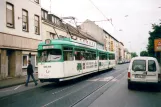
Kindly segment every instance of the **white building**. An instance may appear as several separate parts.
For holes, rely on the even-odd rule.
[[[40,0],[0,0],[0,15],[1,13],[0,21],[1,25],[0,26],[0,78],[11,77],[23,75],[27,74],[26,73],[27,61],[29,58],[29,53],[31,53],[31,62],[35,68],[37,66],[36,51],[38,44],[41,40],[41,22],[40,17],[41,19],[41,13]]]
[[[125,58],[124,48],[124,44],[121,42],[119,42],[119,62],[123,62]]]

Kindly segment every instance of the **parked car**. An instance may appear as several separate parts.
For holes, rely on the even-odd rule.
[[[132,89],[134,85],[137,85],[134,83],[140,83],[153,84],[158,87],[155,88],[159,89],[159,86],[161,74],[160,68],[157,60],[155,59],[157,58],[149,57],[136,57],[132,59],[129,66],[128,71],[128,89]]]

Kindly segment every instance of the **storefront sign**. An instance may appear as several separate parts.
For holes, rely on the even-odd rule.
[[[154,42],[154,48],[155,52],[161,52],[161,39],[155,39]]]

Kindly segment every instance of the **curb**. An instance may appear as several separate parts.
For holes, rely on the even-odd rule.
[[[26,82],[22,82],[18,83],[12,84],[5,86],[0,86],[0,89],[6,88],[18,85],[24,84],[24,86]],[[33,80],[31,81],[29,81],[29,83],[33,82]],[[39,81],[37,78],[36,81]]]

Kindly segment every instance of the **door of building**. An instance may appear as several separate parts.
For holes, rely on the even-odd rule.
[[[7,49],[8,62],[8,75],[9,77],[14,76],[15,66],[15,61],[14,50],[9,49],[8,51]]]

